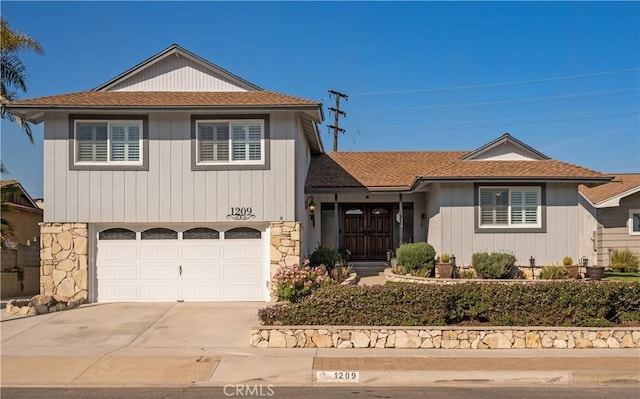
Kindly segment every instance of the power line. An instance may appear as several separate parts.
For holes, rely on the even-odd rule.
[[[589,113],[567,114],[554,116],[547,118],[511,119],[497,120],[483,120],[455,122],[451,124],[446,123],[427,125],[411,125],[422,127],[418,130],[414,129],[413,130],[399,129],[393,126],[384,127],[389,132],[371,133],[364,134],[368,136],[399,135],[404,134],[427,133],[430,129],[431,131],[440,130],[450,130],[474,128],[510,125],[520,125],[546,123],[575,120],[599,119],[604,118],[635,115],[640,115],[640,111],[628,111],[630,112],[609,113],[597,114]],[[456,124],[465,126],[452,126]]]
[[[440,88],[415,89],[382,91],[360,92],[352,93],[353,96],[361,96],[387,94],[402,94],[409,93],[430,92],[467,89],[493,87],[535,83],[582,78],[607,75],[630,72],[640,71],[640,68],[633,68],[591,73],[571,75],[549,78],[527,80],[508,82],[495,83],[491,84],[484,84],[460,86],[456,86]]]
[[[591,92],[573,94],[557,96],[537,97],[530,98],[509,100],[486,102],[454,104],[427,106],[418,106],[397,108],[393,108],[373,110],[374,112],[387,111],[414,110],[437,109],[455,108],[488,105],[519,103],[553,100],[558,100],[605,95],[627,93],[640,90],[637,87],[635,88],[629,88],[614,90]]]

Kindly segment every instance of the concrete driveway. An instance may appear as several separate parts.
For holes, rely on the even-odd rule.
[[[2,349],[1,378],[2,386],[90,386],[99,385],[166,386],[222,383],[231,380],[259,377],[269,366],[279,362],[284,366],[284,379],[273,378],[283,384],[294,378],[298,368],[310,370],[314,352],[303,350],[294,355],[271,351],[268,356],[258,356],[258,349],[249,347],[250,327],[258,325],[257,310],[269,304],[263,302],[235,303],[202,303],[90,304],[68,311],[5,320],[0,324]],[[309,376],[304,376],[305,383],[310,383]]]

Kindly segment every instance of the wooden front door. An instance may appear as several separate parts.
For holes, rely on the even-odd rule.
[[[392,204],[344,204],[342,207],[342,248],[351,251],[351,259],[356,260],[379,260],[386,259],[386,252],[392,248]]]

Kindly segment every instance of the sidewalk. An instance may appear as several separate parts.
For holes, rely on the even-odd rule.
[[[2,321],[0,328],[2,343],[1,381],[3,387],[91,387],[102,386],[155,387],[222,386],[229,384],[271,384],[275,386],[445,386],[449,385],[534,386],[564,385],[569,386],[640,386],[640,349],[543,350],[347,349],[262,349],[248,347],[250,326],[257,326],[256,313],[265,303],[164,303],[160,304],[91,304],[69,311]]]

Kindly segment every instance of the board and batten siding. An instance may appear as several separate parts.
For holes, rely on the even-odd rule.
[[[613,250],[627,248],[636,254],[640,255],[640,235],[629,235],[629,209],[640,209],[640,193],[636,193],[620,200],[619,206],[615,207],[597,209],[598,215],[598,231],[597,235],[598,247],[597,261],[599,265],[606,266],[610,266],[609,251],[609,247]]]
[[[516,256],[518,265],[528,265],[529,256],[534,256],[537,265],[546,265],[561,264],[563,257],[570,256],[575,260],[584,255],[579,253],[578,189],[576,184],[546,183],[546,232],[534,233],[507,233],[475,232],[474,217],[474,183],[442,183],[440,191],[441,206],[440,211],[441,252],[455,254],[458,264],[470,265],[473,252],[511,252]]]
[[[68,115],[62,113],[46,115],[44,149],[44,198],[49,201],[44,213],[44,222],[133,223],[165,223],[234,222],[227,218],[231,207],[251,207],[256,217],[252,222],[287,221],[295,220],[295,144],[298,129],[295,112],[270,113],[270,168],[266,170],[191,171],[190,113],[149,113],[149,171],[99,171],[69,170]]]
[[[220,75],[216,74],[193,61],[184,57],[172,57],[165,58],[161,61],[147,67],[147,68],[112,87],[109,91],[174,91],[178,92],[191,91],[196,91],[200,92],[209,91],[247,91],[247,90],[225,79]]]

